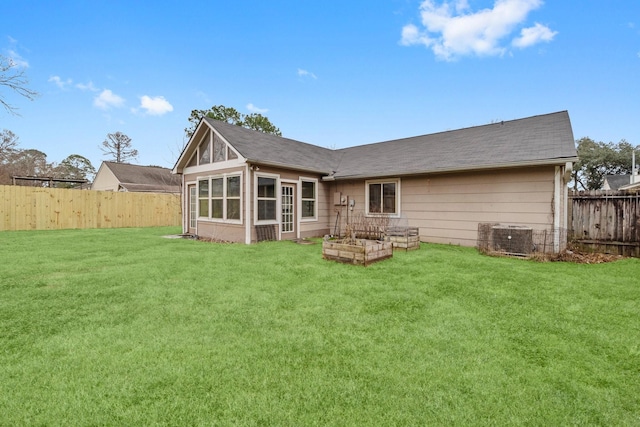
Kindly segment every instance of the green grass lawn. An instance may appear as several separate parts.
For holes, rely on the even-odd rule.
[[[289,242],[267,242],[255,245],[217,244],[160,237],[178,231],[174,228],[0,232],[0,425],[227,425],[268,426],[355,425],[640,425],[640,259],[627,259],[608,264],[584,265],[486,257],[471,248],[425,244],[417,252],[396,252],[393,258],[364,268],[322,260],[321,245],[299,245]]]

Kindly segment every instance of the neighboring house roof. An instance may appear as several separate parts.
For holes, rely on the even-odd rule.
[[[640,180],[637,179],[637,176],[636,178],[636,182],[635,182],[620,186],[618,189],[619,190],[635,190],[640,189]]]
[[[566,111],[438,133],[335,150],[328,149],[289,139],[266,134],[206,118],[202,120],[218,132],[250,163],[275,165],[285,167],[320,172],[333,179],[346,179],[379,177],[533,165],[554,164],[577,161],[577,154],[569,116]],[[181,173],[190,156],[189,151],[185,148],[173,171]]]
[[[154,166],[144,166],[113,162],[103,162],[101,167],[107,167],[119,181],[119,186],[126,191],[139,192],[151,192],[180,193],[180,178],[172,174],[170,169]]]
[[[603,188],[606,190],[617,190],[621,187],[629,185],[631,182],[631,177],[630,173],[625,175],[607,175],[605,176]]]

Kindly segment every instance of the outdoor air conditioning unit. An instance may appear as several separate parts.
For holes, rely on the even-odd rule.
[[[512,255],[519,255],[523,256],[531,254],[534,250],[533,237],[533,233],[532,228],[523,226],[494,225],[492,228],[492,246],[494,251],[501,252]]]

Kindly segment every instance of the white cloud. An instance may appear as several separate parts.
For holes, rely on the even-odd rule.
[[[51,76],[47,81],[52,82],[61,89],[64,89],[72,84],[72,80],[71,79],[63,80],[58,76]]]
[[[313,73],[303,69],[298,69],[297,72],[298,76],[305,77],[309,77],[315,79],[317,79],[317,76]]]
[[[467,0],[445,1],[439,4],[432,0],[424,0],[420,6],[420,12],[422,29],[412,23],[403,27],[400,43],[404,45],[423,45],[431,49],[439,59],[452,60],[465,55],[489,56],[502,55],[507,51],[502,44],[503,39],[509,37],[516,27],[522,24],[530,12],[542,6],[542,0],[496,0],[492,9],[483,9],[476,12],[471,12]],[[542,41],[548,41],[556,34],[547,27],[538,24],[524,31],[518,39],[519,47],[524,47]]]
[[[268,112],[269,110],[256,107],[256,106],[251,103],[249,103],[246,107],[247,109],[253,113],[263,114]]]
[[[140,97],[141,103],[139,108],[145,110],[146,114],[159,116],[167,113],[173,111],[173,106],[162,96],[150,97],[146,95]]]
[[[15,51],[15,50],[10,49],[7,51],[9,60],[12,67],[14,66],[23,68],[27,68],[30,66],[29,65],[28,61],[21,57],[22,56]]]
[[[546,26],[536,23],[534,27],[525,28],[521,30],[521,36],[514,39],[512,43],[514,47],[525,48],[534,45],[541,42],[550,42],[554,38],[557,33]]]
[[[112,107],[116,108],[124,106],[125,99],[115,94],[109,89],[104,89],[99,95],[95,97],[93,103],[96,107],[104,110],[108,110]]]
[[[94,85],[92,81],[89,81],[89,82],[85,84],[83,83],[78,83],[74,86],[77,88],[83,91],[89,91],[96,92],[100,90],[96,87]]]

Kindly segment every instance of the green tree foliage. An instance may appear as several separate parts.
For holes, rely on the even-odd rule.
[[[280,130],[270,122],[268,118],[258,113],[244,114],[231,107],[226,107],[222,105],[217,105],[208,110],[192,110],[191,114],[188,120],[190,124],[185,130],[186,138],[190,138],[199,123],[203,117],[208,117],[217,120],[274,135],[281,136]]]
[[[632,171],[632,154],[633,150],[640,154],[638,146],[634,147],[624,139],[616,144],[612,143],[597,142],[587,137],[584,137],[577,141],[577,148],[579,160],[574,166],[572,177],[574,184],[574,188],[578,190],[594,190],[601,189],[606,175],[617,175],[630,174]]]
[[[61,163],[54,168],[53,175],[58,178],[82,180],[92,181],[95,175],[96,171],[94,167],[89,160],[81,155],[73,154],[64,159]],[[74,186],[72,183],[70,186]]]
[[[10,58],[0,55],[0,86],[7,88],[32,101],[38,94],[37,92],[32,90],[27,87],[28,81],[24,73],[24,69],[17,64]],[[5,108],[5,110],[12,114],[17,114],[17,108],[6,100],[5,96],[0,92],[0,105]]]
[[[108,134],[106,140],[102,142],[100,148],[103,152],[105,156],[111,156],[110,160],[111,160],[117,163],[122,163],[128,160],[135,159],[138,155],[138,151],[132,148],[131,139],[130,137],[123,133],[118,131],[118,132]]]

